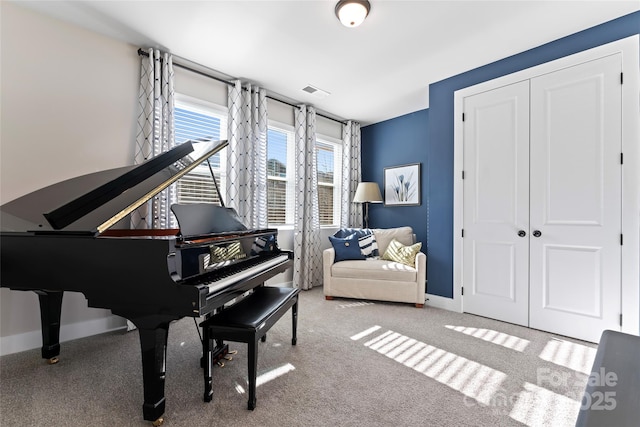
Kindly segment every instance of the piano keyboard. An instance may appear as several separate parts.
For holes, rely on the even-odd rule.
[[[285,254],[273,258],[242,270],[238,272],[218,279],[208,284],[209,294],[213,293],[243,279],[248,278],[279,264],[285,262],[290,258]]]

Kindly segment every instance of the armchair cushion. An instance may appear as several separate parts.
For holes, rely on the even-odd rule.
[[[394,281],[415,282],[417,279],[417,271],[415,268],[396,262],[378,259],[365,262],[357,261],[347,261],[333,264],[331,271],[334,276],[345,279],[372,279],[383,281]]]
[[[390,242],[385,252],[382,257],[383,260],[389,260],[404,264],[411,267],[415,267],[415,261],[417,253],[421,250],[422,243],[420,242],[408,246],[404,245],[393,238]]]
[[[395,238],[396,240],[404,245],[411,245],[415,243],[415,237],[412,228],[408,226],[401,227],[386,229],[375,229],[373,230],[377,243],[378,248],[381,255],[384,254],[391,240]]]
[[[362,254],[367,258],[375,258],[379,257],[379,253],[376,238],[374,234],[371,229],[347,228],[340,228],[334,235],[334,237],[345,237],[351,234],[356,234],[359,240],[359,244]]]
[[[341,237],[329,236],[329,239],[335,251],[335,262],[346,260],[365,260],[365,257],[362,253],[360,248],[358,236],[355,233],[347,235],[346,237]]]

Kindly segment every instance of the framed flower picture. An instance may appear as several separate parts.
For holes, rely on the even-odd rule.
[[[421,204],[420,184],[421,182],[421,170],[420,163],[389,167],[384,169],[384,202],[385,206],[416,206]]]

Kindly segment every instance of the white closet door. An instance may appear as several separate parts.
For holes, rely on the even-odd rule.
[[[525,81],[464,98],[464,179],[463,183],[464,201],[463,277],[464,291],[464,311],[475,314],[522,325],[528,325],[528,279],[529,155],[529,82]]]
[[[621,143],[621,55],[614,55],[531,79],[531,103],[530,284],[530,327],[596,342],[604,329],[619,330],[621,283],[621,167],[620,163]]]

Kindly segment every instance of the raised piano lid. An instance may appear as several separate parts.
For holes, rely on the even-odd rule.
[[[139,165],[129,166],[97,172],[63,181],[33,192],[0,206],[0,227],[3,232],[59,233],[85,235],[96,235],[102,233],[213,155],[228,145],[227,141],[187,141],[166,152],[154,157]]]

